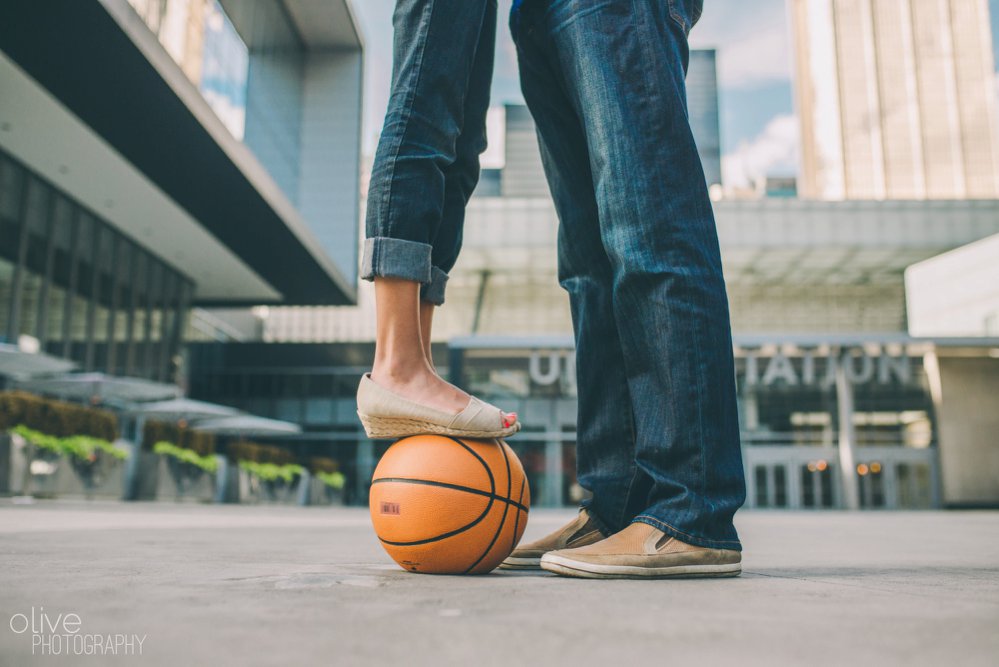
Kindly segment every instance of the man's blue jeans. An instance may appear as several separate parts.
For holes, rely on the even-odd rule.
[[[368,195],[365,244],[360,276],[368,281],[379,275],[422,282],[421,300],[439,305],[443,303],[447,278],[460,252],[465,209],[480,174],[479,156],[486,148],[486,116],[489,107],[497,21],[497,0],[397,0],[394,16],[393,78],[387,113],[375,157]]]
[[[708,547],[742,549],[732,519],[746,497],[740,446],[730,321],[715,224],[704,176],[686,114],[685,73],[688,61],[687,34],[700,15],[701,0],[525,0],[516,4],[510,22],[518,52],[523,93],[536,121],[543,161],[559,216],[558,279],[569,294],[575,335],[579,405],[577,462],[579,483],[593,494],[587,508],[606,529],[615,532],[634,520],[648,523],[686,542]]]

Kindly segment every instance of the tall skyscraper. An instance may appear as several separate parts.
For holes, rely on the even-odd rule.
[[[802,163],[800,185],[802,197],[825,199],[904,199],[999,198],[999,141],[997,137],[994,83],[995,75],[987,0],[789,0],[796,56],[798,109],[802,128]]]
[[[716,58],[716,51],[712,49],[691,50],[686,81],[689,119],[707,181],[708,186],[722,183],[721,167],[720,126]]]

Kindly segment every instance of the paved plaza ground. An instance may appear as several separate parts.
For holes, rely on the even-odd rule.
[[[734,664],[799,665],[994,665],[999,664],[999,513],[742,513],[737,521],[746,547],[743,577],[731,580],[591,581],[501,571],[482,577],[429,576],[404,573],[388,559],[373,536],[365,509],[98,503],[42,501],[24,507],[2,498],[0,510],[0,664],[281,665],[709,665]],[[78,634],[144,637],[141,655],[32,656],[33,634],[24,621],[60,623],[59,614],[79,617]],[[532,511],[525,540],[547,533],[572,516],[571,511]]]

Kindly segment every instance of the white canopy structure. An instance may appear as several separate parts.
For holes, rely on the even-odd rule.
[[[52,356],[41,352],[31,352],[23,350],[19,346],[0,343],[0,376],[5,376],[17,380],[23,380],[35,376],[59,373],[66,373],[76,368],[76,364],[71,361]]]
[[[301,434],[301,427],[293,423],[248,415],[214,418],[198,422],[192,427],[196,430],[221,435],[252,437],[291,435]]]
[[[180,397],[182,391],[177,385],[163,383],[137,378],[111,376],[103,373],[71,373],[63,375],[25,380],[17,383],[17,387],[32,392],[71,400],[110,403],[126,404],[166,400]]]

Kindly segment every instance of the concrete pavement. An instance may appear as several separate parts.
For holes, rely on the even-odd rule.
[[[825,665],[854,664],[999,665],[999,513],[741,513],[738,523],[746,548],[743,577],[733,580],[589,581],[501,571],[484,577],[427,576],[404,573],[380,550],[363,509],[47,502],[17,507],[0,499],[0,650],[1,665],[190,665],[213,664],[268,665],[565,665],[698,664]],[[64,630],[63,621],[90,637],[87,647],[116,655],[37,655],[46,633],[20,632],[28,619]],[[534,510],[524,539],[548,532],[570,518],[573,512]]]

